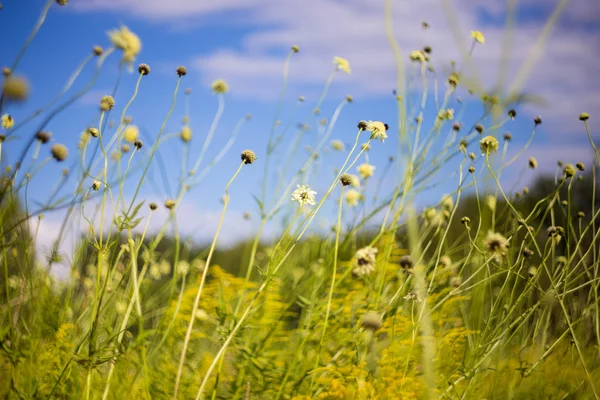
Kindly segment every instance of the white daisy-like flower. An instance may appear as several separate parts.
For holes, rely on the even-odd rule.
[[[371,131],[372,133],[371,138],[374,139],[378,139],[382,141],[382,144],[387,137],[388,137],[386,133],[387,130],[385,124],[379,121],[367,121],[367,125],[366,130]]]
[[[358,250],[355,255],[355,267],[352,271],[352,274],[356,277],[361,277],[369,275],[375,271],[376,259],[376,255],[379,249],[368,246]]]
[[[315,196],[317,192],[310,189],[310,185],[297,185],[297,189],[292,193],[292,200],[298,202],[302,207],[306,204],[315,205]]]
[[[367,179],[373,175],[374,171],[376,168],[375,166],[367,163],[363,163],[357,167],[357,171],[362,179]]]

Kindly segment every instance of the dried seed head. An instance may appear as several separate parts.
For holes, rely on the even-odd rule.
[[[6,139],[6,135],[2,134],[0,134],[0,144],[2,144]]]
[[[95,56],[99,56],[102,55],[104,50],[102,50],[104,49],[100,46],[97,45],[93,47],[93,53]]]
[[[365,329],[369,329],[370,330],[375,331],[379,330],[382,326],[381,318],[378,313],[377,313],[373,311],[369,311],[363,315],[362,321],[362,325]]]
[[[150,203],[149,204],[149,208],[151,211],[155,211],[158,207],[158,205],[156,203],[152,202]]]
[[[115,104],[115,102],[114,97],[106,95],[108,96],[103,96],[100,101],[100,110],[104,112],[109,111],[113,109]]]
[[[362,120],[358,123],[358,127],[360,130],[364,130],[368,127],[368,123],[366,121]]]
[[[178,66],[180,67],[177,67],[176,72],[179,77],[185,76],[187,74],[187,70],[186,67],[182,66]]]
[[[42,131],[40,131],[36,133],[36,138],[40,143],[45,144],[49,142],[51,138],[51,133]]]
[[[56,144],[52,146],[51,151],[52,156],[55,160],[59,162],[63,161],[67,158],[68,154],[68,150],[66,146],[62,144]]]
[[[542,123],[542,121],[541,116],[537,116],[535,117],[534,118],[534,123],[536,126]]]
[[[351,95],[347,95],[346,97],[346,101],[349,103],[352,103],[353,101],[353,97]]]
[[[512,140],[512,134],[510,132],[506,132],[504,135],[504,140],[507,141],[507,142]]]
[[[454,122],[453,125],[453,130],[457,132],[460,131],[461,127],[459,123],[458,122]]]
[[[345,173],[340,177],[340,181],[343,186],[347,186],[352,185],[353,181],[352,176],[349,174]]]
[[[585,169],[585,165],[582,163],[580,162],[576,164],[576,167],[578,170],[583,172]]]
[[[56,3],[61,6],[66,6],[68,4],[68,0],[56,0]]]
[[[101,186],[101,182],[97,180],[95,180],[92,184],[92,188],[94,191],[98,191],[99,190]]]
[[[474,173],[475,172],[475,168],[474,166],[470,166],[468,170],[470,173]]]
[[[257,158],[255,154],[252,150],[247,149],[247,150],[242,151],[241,155],[241,159],[244,163],[245,164],[252,164]]]
[[[138,72],[142,75],[148,75],[150,72],[150,68],[148,64],[143,63],[138,66]]]
[[[581,211],[580,210],[577,214],[577,217],[580,218],[580,219],[585,217],[585,213]]]
[[[581,113],[579,117],[579,120],[582,121],[587,121],[590,117],[591,116],[587,113]]]
[[[423,51],[428,54],[431,54],[432,50],[431,46],[424,46]]]
[[[523,189],[522,190],[524,195],[527,195],[529,192],[529,188],[527,187],[523,187]]]
[[[479,133],[483,133],[485,129],[483,125],[479,124],[476,124],[475,126],[475,130]]]
[[[295,45],[291,46],[291,49],[293,53],[298,53],[300,50],[299,46]]]
[[[469,155],[468,155],[471,160],[475,160],[476,156],[474,152],[470,152]]]
[[[458,74],[454,73],[450,75],[448,79],[448,84],[453,87],[454,87],[455,89],[459,82],[459,78]]]
[[[524,258],[528,258],[534,255],[534,252],[528,248],[526,247],[522,249],[522,254]]]
[[[175,207],[176,203],[175,200],[171,199],[170,199],[165,202],[165,207],[170,210],[171,210]]]
[[[528,163],[529,167],[532,169],[536,169],[538,165],[536,158],[532,157],[530,157]]]
[[[508,112],[508,116],[512,119],[514,120],[517,114],[516,110],[512,109],[511,108]]]
[[[134,141],[134,146],[135,146],[137,150],[139,150],[143,147],[143,143],[140,139]]]
[[[466,216],[464,216],[463,218],[462,216],[461,223],[468,229],[470,229],[470,218]]]
[[[29,92],[29,84],[24,78],[20,77],[15,77],[11,75],[6,78],[4,82],[3,89],[3,95],[5,99],[10,101],[21,102],[27,99]]]

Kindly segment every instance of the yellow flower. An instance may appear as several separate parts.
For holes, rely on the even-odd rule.
[[[351,189],[346,192],[345,197],[346,202],[349,206],[353,207],[357,206],[362,197],[361,193],[356,190],[352,189]]]
[[[366,179],[367,179],[372,176],[376,167],[372,165],[367,163],[363,163],[357,167],[357,170],[361,178]]]
[[[480,140],[480,147],[483,154],[490,154],[498,151],[499,145],[498,141],[495,137],[491,136],[487,136]]]
[[[348,60],[345,59],[340,57],[334,57],[333,62],[336,66],[337,70],[340,70],[348,74],[350,73],[350,66]]]
[[[116,29],[109,32],[108,33],[110,40],[114,47],[123,51],[123,62],[132,63],[141,50],[142,46],[141,41],[138,36],[129,30],[126,26],[122,26],[120,29]]]
[[[191,128],[187,125],[183,126],[180,133],[180,137],[182,140],[183,141],[187,143],[188,142],[192,139],[192,132]]]
[[[343,142],[339,140],[334,140],[330,142],[332,149],[336,151],[343,151],[345,150],[345,146]]]
[[[137,126],[133,125],[130,125],[125,128],[123,135],[124,140],[130,143],[134,143],[137,139],[139,135],[139,130]]]
[[[2,128],[6,129],[10,129],[12,128],[14,124],[14,120],[10,114],[4,114],[0,119]]]
[[[413,50],[409,55],[409,57],[412,61],[417,62],[423,62],[426,60],[425,57],[424,53],[420,50]]]
[[[215,93],[220,94],[226,93],[229,90],[228,85],[226,81],[222,79],[216,79],[212,84],[212,89]]]
[[[485,44],[485,38],[481,31],[471,31],[471,37],[477,42],[483,44]]]

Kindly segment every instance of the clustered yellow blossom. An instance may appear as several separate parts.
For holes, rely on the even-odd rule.
[[[374,175],[374,171],[376,168],[375,166],[367,163],[363,163],[357,167],[357,171],[362,179],[367,179]]]
[[[137,126],[133,125],[128,125],[125,129],[123,135],[123,139],[128,142],[130,143],[134,143],[138,138],[139,134],[139,130]]]
[[[138,36],[129,30],[126,26],[122,26],[120,29],[116,29],[108,32],[109,38],[114,47],[123,51],[123,62],[132,63],[141,50],[142,46],[141,41]]]
[[[359,201],[363,200],[362,199],[362,194],[358,191],[354,189],[351,189],[346,192],[345,197],[346,202],[349,206],[354,207],[358,205]]]
[[[485,44],[485,38],[481,31],[471,31],[471,37],[477,42],[483,44]]]
[[[227,92],[229,88],[227,82],[222,79],[218,79],[213,82],[211,87],[212,87],[213,92],[217,93],[218,94],[223,94]]]
[[[351,72],[349,62],[345,58],[339,57],[334,57],[333,62],[336,66],[336,69],[344,72],[348,74]]]
[[[492,153],[494,153],[498,151],[499,145],[498,140],[493,136],[487,136],[480,140],[480,146],[481,150],[484,155],[488,155]]]
[[[0,119],[2,128],[6,129],[10,129],[12,128],[14,124],[14,120],[12,116],[9,114],[4,114]]]

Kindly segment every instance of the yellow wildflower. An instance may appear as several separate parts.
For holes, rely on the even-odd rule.
[[[14,124],[14,120],[10,114],[4,114],[0,119],[2,128],[6,129],[10,129],[12,128]]]
[[[130,143],[134,143],[137,139],[139,135],[139,130],[137,126],[133,125],[128,125],[125,129],[123,135],[124,140]]]
[[[126,26],[122,26],[120,29],[116,29],[109,32],[108,33],[110,40],[114,47],[123,51],[123,62],[132,63],[141,50],[142,46],[141,41],[138,36],[129,30]]]
[[[471,31],[471,37],[477,42],[483,44],[485,44],[485,38],[481,31]]]
[[[338,57],[334,57],[333,62],[336,66],[337,70],[340,70],[348,74],[350,73],[350,66],[348,61],[344,58]]]

